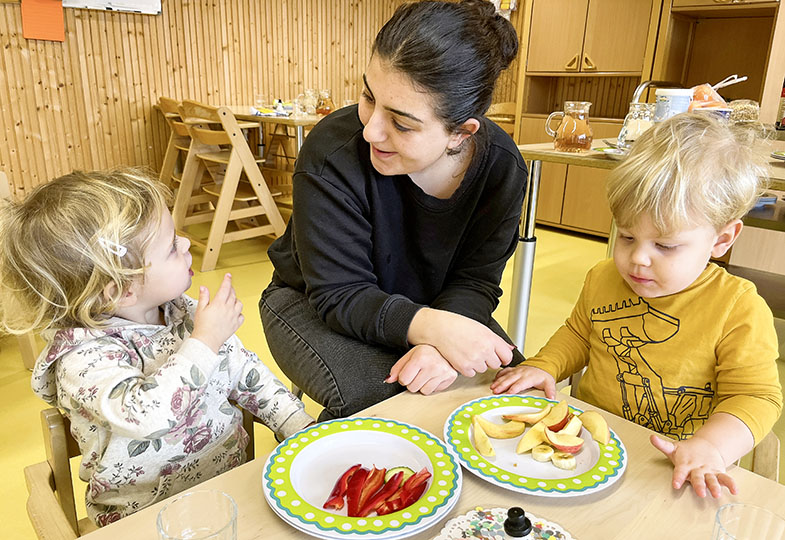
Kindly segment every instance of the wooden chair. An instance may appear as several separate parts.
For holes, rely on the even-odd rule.
[[[26,506],[30,521],[37,535],[40,540],[71,540],[98,528],[89,518],[78,519],[76,509],[70,465],[70,458],[80,455],[80,450],[70,431],[70,421],[56,407],[41,411],[44,444],[47,457],[46,461],[26,467],[24,472],[29,494]],[[243,426],[249,436],[249,442],[246,448],[247,460],[254,459],[254,427],[255,417],[245,409],[241,409],[243,414]]]
[[[766,478],[778,482],[779,480],[780,454],[780,442],[775,433],[770,431],[750,453],[751,463],[749,469],[753,472]],[[574,395],[573,389],[576,388],[583,374],[584,370],[582,370],[569,377],[570,394]],[[739,461],[735,464],[739,465]]]
[[[26,369],[32,370],[40,350],[36,341],[35,335],[31,333],[21,335],[17,336],[19,349],[23,364]],[[10,184],[5,173],[0,170],[0,199],[11,199],[11,193]]]
[[[485,116],[499,125],[506,132],[512,136],[514,132],[515,116],[516,109],[515,102],[505,102],[503,103],[495,103],[490,106]]]
[[[172,189],[176,189],[180,182],[184,165],[190,146],[191,138],[186,125],[182,121],[178,109],[179,102],[164,96],[158,98],[159,107],[171,131],[161,170],[159,174],[159,180]]]
[[[263,159],[254,157],[242,129],[259,126],[254,123],[238,123],[232,112],[226,107],[217,108],[187,100],[179,105],[180,116],[191,134],[191,142],[173,212],[173,216],[176,229],[188,235],[191,240],[205,249],[201,271],[208,271],[214,269],[223,243],[265,235],[279,236],[284,232],[285,224],[259,166]],[[212,222],[206,242],[184,230],[189,224]],[[205,196],[214,203],[214,209],[188,214],[188,208],[198,201],[202,201]],[[205,171],[212,177],[213,182],[205,184],[203,180]],[[263,215],[266,219],[263,224],[258,221]],[[229,231],[230,223],[235,230]]]

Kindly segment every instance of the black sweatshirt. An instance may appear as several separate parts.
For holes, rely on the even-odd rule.
[[[273,282],[303,291],[321,318],[334,330],[366,342],[403,349],[408,348],[407,331],[416,312],[424,306],[455,312],[487,324],[502,292],[499,286],[505,263],[515,250],[527,174],[526,165],[511,138],[492,122],[482,118],[480,130],[473,136],[476,145],[474,157],[458,190],[446,201],[426,194],[406,175],[384,176],[372,168],[369,145],[363,138],[356,105],[332,113],[317,124],[306,139],[298,158],[293,177],[294,212],[284,234],[271,245],[268,252],[275,269]]]

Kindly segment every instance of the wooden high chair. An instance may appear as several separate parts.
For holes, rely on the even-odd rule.
[[[175,190],[179,185],[188,151],[190,147],[191,138],[186,125],[182,121],[178,109],[179,103],[173,99],[161,96],[158,100],[159,107],[171,131],[159,178],[160,182]]]
[[[179,109],[182,120],[188,126],[191,142],[173,212],[175,229],[184,233],[195,243],[205,248],[201,271],[214,270],[222,243],[266,235],[280,236],[284,232],[285,224],[259,166],[263,159],[254,157],[242,128],[257,128],[258,124],[249,122],[239,123],[227,107],[216,108],[186,99],[180,104]],[[207,241],[187,233],[185,229],[189,224],[212,221]],[[188,206],[205,196],[213,202],[215,210],[188,213]],[[214,181],[204,184],[203,179],[206,170]],[[258,221],[264,215],[264,224]],[[229,230],[230,222],[235,230]]]
[[[24,468],[24,473],[29,494],[26,506],[29,518],[35,532],[40,540],[73,540],[98,528],[88,517],[79,520],[77,516],[70,464],[70,458],[81,454],[80,450],[70,431],[70,421],[56,407],[41,411],[44,444],[46,452],[47,460]],[[246,448],[247,460],[254,459],[254,415],[242,408],[243,418],[243,426],[249,436],[249,442]]]

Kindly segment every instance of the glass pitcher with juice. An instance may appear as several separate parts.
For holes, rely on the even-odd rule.
[[[593,137],[592,129],[589,123],[589,109],[592,102],[578,101],[565,101],[564,106],[564,111],[557,111],[550,114],[547,118],[545,128],[547,133],[554,138],[554,147],[556,151],[577,152],[590,150]],[[557,117],[561,117],[561,121],[556,130],[551,129],[551,121]]]

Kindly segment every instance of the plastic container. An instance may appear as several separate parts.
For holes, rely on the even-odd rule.
[[[656,107],[654,117],[654,122],[659,122],[667,119],[680,113],[687,112],[693,95],[693,89],[660,88],[655,90],[656,100]]]

